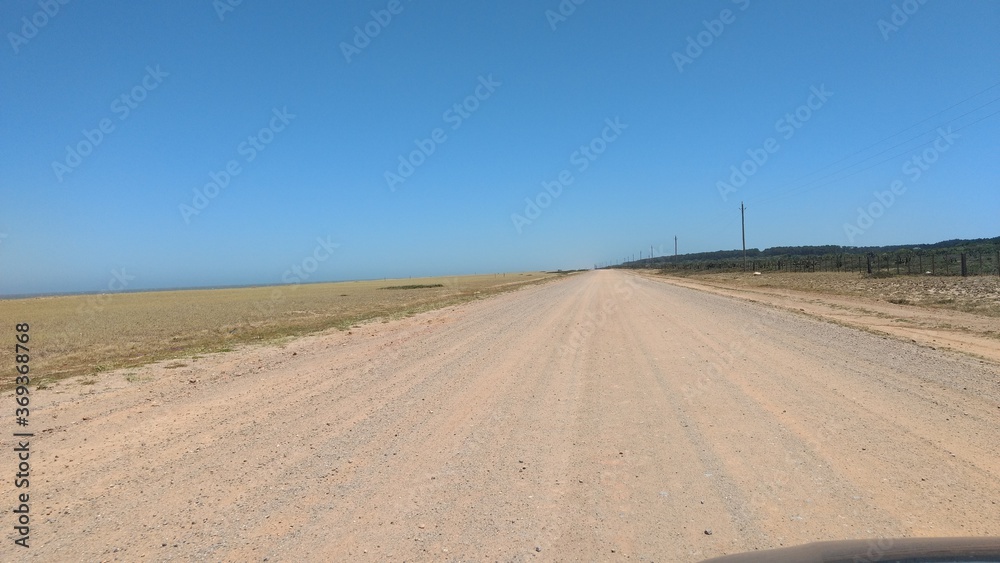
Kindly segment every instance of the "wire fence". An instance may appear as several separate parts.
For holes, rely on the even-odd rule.
[[[662,262],[652,260],[630,265],[639,268],[654,268],[669,271],[703,271],[726,272],[748,271],[755,272],[854,272],[864,275],[882,276],[889,275],[922,275],[957,276],[1000,275],[1000,249],[978,249],[965,251],[918,251],[908,250],[862,254],[847,253],[803,256],[791,255],[760,257],[737,258],[714,259]]]

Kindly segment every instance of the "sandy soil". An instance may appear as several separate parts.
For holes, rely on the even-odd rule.
[[[69,380],[33,394],[31,549],[2,544],[0,560],[211,560],[696,561],[709,556],[830,539],[900,536],[1000,535],[1000,365],[853,329],[756,303],[614,271],[599,271],[405,319],[296,339],[281,347],[250,347],[202,358],[168,370],[167,363],[105,375],[93,386]],[[3,478],[0,496],[14,498],[12,479]],[[9,473],[15,460],[6,447]]]
[[[749,290],[770,289],[787,289],[820,294],[860,297],[874,301],[972,313],[982,316],[1000,317],[1000,276],[994,275],[967,276],[893,275],[886,277],[864,276],[856,272],[780,272],[766,271],[759,275],[739,272],[697,273],[684,273],[682,277]]]
[[[874,332],[908,340],[931,348],[961,352],[1000,363],[1000,318],[992,313],[1000,286],[994,277],[939,279],[909,278],[901,282],[896,280],[860,280],[849,274],[797,274],[779,274],[780,280],[773,282],[776,276],[765,274],[761,276],[742,274],[715,275],[692,278],[667,277],[671,283],[778,307]],[[914,305],[927,300],[927,287],[920,288],[916,285],[929,285],[932,292],[936,289],[957,293],[964,292],[963,297],[983,301],[982,309],[990,308],[990,315],[927,305]],[[843,282],[845,278],[851,278],[853,283],[872,285],[864,292],[872,296],[835,293],[837,284],[828,281]],[[884,294],[907,296],[901,304],[886,300]],[[806,290],[784,287],[797,277],[798,285],[811,288]],[[642,273],[645,277],[662,278],[657,274]],[[898,286],[910,286],[900,294]]]
[[[419,312],[474,300],[557,277],[545,272],[520,273],[295,284],[249,287],[50,296],[0,300],[0,318],[6,321],[3,330],[13,330],[13,323],[30,321],[32,350],[31,368],[49,383],[62,377],[100,373],[203,352],[226,351],[242,344],[257,344],[291,336],[299,336],[333,328],[345,328],[362,321],[380,318],[398,318]],[[0,373],[12,373],[15,367],[14,354],[0,354]],[[0,389],[6,390],[8,382],[0,380]],[[411,289],[385,290],[410,285]]]

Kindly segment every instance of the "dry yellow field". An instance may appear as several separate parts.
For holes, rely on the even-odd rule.
[[[4,319],[3,335],[12,343],[15,323],[30,323],[31,366],[35,384],[73,375],[95,374],[115,368],[140,365],[159,360],[227,349],[238,344],[272,340],[332,328],[345,328],[365,320],[397,317],[491,295],[553,278],[559,274],[536,272],[349,282],[224,289],[189,290],[46,297],[0,300],[0,319]],[[0,355],[0,371],[12,374],[14,354]],[[391,286],[430,285],[435,287],[390,290],[380,289]]]

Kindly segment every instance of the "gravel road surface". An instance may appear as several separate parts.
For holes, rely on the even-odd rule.
[[[424,561],[696,561],[711,556],[832,539],[902,536],[1000,535],[1000,368],[997,364],[880,336],[762,305],[617,271],[596,271],[413,317],[300,338],[278,346],[257,346],[183,362],[101,375],[93,386],[70,381],[32,393],[31,548],[13,546],[13,515],[8,507],[1,560]],[[13,503],[15,456],[7,447],[2,493],[6,505]]]

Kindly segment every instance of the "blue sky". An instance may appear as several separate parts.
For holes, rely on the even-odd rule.
[[[640,252],[672,253],[674,234],[683,253],[739,247],[739,202],[747,201],[748,247],[813,244],[871,245],[996,236],[1000,199],[1000,79],[1000,3],[994,1],[818,2],[723,0],[696,2],[423,2],[416,0],[357,2],[223,2],[100,3],[8,0],[0,8],[2,82],[0,86],[0,294],[103,290],[124,277],[127,289],[417,276],[585,267]]]

